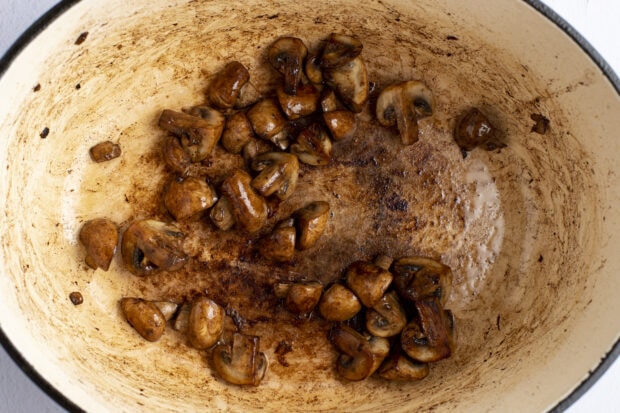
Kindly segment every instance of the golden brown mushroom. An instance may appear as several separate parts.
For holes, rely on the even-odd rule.
[[[152,342],[157,341],[162,335],[165,329],[166,322],[165,318],[157,306],[152,302],[140,298],[124,297],[120,302],[122,312],[129,324],[145,339]]]
[[[258,243],[258,250],[263,257],[278,262],[289,262],[293,259],[295,248],[295,242],[296,232],[290,219],[281,223],[269,234],[261,238]]]
[[[190,177],[186,179],[175,179],[170,182],[164,194],[164,204],[168,210],[177,221],[185,220],[197,216],[211,207],[218,199],[216,194],[212,187],[202,179],[194,177]]]
[[[330,208],[329,204],[324,201],[315,201],[294,212],[298,236],[297,239],[297,249],[302,250],[311,248],[317,241],[323,233],[326,227],[329,216]]]
[[[223,332],[225,314],[223,309],[218,304],[204,296],[200,296],[193,300],[190,308],[187,329],[188,340],[192,347],[201,350],[209,348],[216,344]]]
[[[217,108],[224,109],[231,109],[235,104],[242,88],[249,80],[250,76],[248,71],[242,63],[234,61],[229,63],[215,75],[211,83],[207,92],[207,97],[210,103]]]
[[[178,308],[178,304],[170,301],[153,301],[153,304],[155,304],[161,312],[164,317],[166,321],[170,321],[176,313]]]
[[[251,124],[244,112],[237,112],[227,118],[224,130],[223,131],[221,139],[221,144],[228,152],[236,154],[240,153],[243,148],[252,138],[254,134]]]
[[[280,152],[268,152],[256,156],[251,162],[252,169],[260,172],[251,182],[252,186],[263,196],[267,197],[275,194],[280,200],[286,200],[294,191],[298,182],[299,164],[298,159],[296,155]]]
[[[221,192],[227,198],[234,215],[236,223],[243,229],[249,233],[257,232],[263,225],[267,219],[268,209],[265,200],[255,192],[251,185],[251,176],[246,172],[240,169],[236,169],[224,180],[221,186]]]
[[[321,56],[320,63],[323,68],[333,68],[343,66],[361,54],[363,46],[360,40],[354,36],[336,33],[331,33],[326,42]]]
[[[121,154],[121,149],[119,145],[114,143],[110,141],[104,141],[90,148],[89,152],[92,160],[98,163],[108,161],[115,158],[119,157]]]
[[[187,175],[190,166],[192,162],[192,159],[190,155],[182,146],[178,138],[174,136],[167,136],[164,141],[162,149],[162,153],[164,161],[172,170],[182,176]]]
[[[94,269],[100,268],[106,272],[109,268],[110,263],[116,252],[118,241],[118,229],[116,224],[108,219],[100,218],[87,221],[80,230],[79,235],[79,240],[84,246],[86,250],[86,254],[85,261],[88,266]]]
[[[337,283],[332,285],[329,289],[324,292],[319,304],[319,310],[324,319],[331,321],[345,321],[352,318],[360,311],[362,307],[356,295],[349,288]]]
[[[369,97],[369,87],[367,71],[366,67],[362,59],[358,56],[344,65],[324,70],[324,78],[327,85],[333,89],[346,107],[353,112],[358,113],[362,111]]]
[[[317,305],[321,297],[323,287],[320,282],[314,281],[315,282],[301,283],[295,283],[289,286],[286,294],[285,305],[289,311],[295,314],[302,315],[310,313]]]
[[[289,143],[285,128],[286,128],[286,120],[282,114],[278,104],[272,99],[265,99],[258,102],[251,107],[247,113],[247,116],[255,133],[261,138],[272,142],[279,148],[283,150],[288,148]]]
[[[363,261],[358,261],[349,265],[346,271],[346,282],[348,286],[357,296],[364,306],[368,307],[372,307],[382,298],[392,281],[393,277],[391,273],[371,263]]]
[[[428,363],[423,363],[410,359],[402,350],[399,343],[398,345],[392,348],[390,354],[381,366],[377,373],[381,377],[388,380],[399,381],[415,381],[420,380],[428,376],[430,370]]]
[[[362,380],[370,376],[381,364],[390,351],[389,341],[387,339],[370,336],[364,336],[346,325],[338,325],[331,330],[330,335],[330,340],[338,350],[342,353],[339,357],[336,364],[336,368],[339,375],[348,380],[357,381]]]
[[[322,70],[320,66],[320,57],[315,54],[307,56],[304,68],[305,68],[305,72],[306,76],[310,82],[316,85],[321,85],[323,81],[323,77]]]
[[[319,99],[319,93],[313,85],[301,85],[297,86],[297,93],[294,95],[287,94],[282,87],[278,87],[276,90],[278,100],[282,110],[288,119],[293,120],[312,114],[317,110]]]
[[[216,203],[212,208],[209,215],[211,220],[215,226],[222,230],[226,231],[231,229],[235,224],[236,220],[232,208],[231,204],[229,200],[226,196],[222,196]]]
[[[344,110],[335,110],[323,113],[323,118],[333,140],[338,141],[349,138],[353,136],[357,128],[356,117],[352,112]]]
[[[415,301],[429,299],[439,299],[443,306],[449,295],[449,290],[452,280],[452,273],[450,267],[432,259],[424,257],[415,256],[398,258],[392,265],[392,272],[394,275],[394,285],[399,295],[403,298],[410,301]]]
[[[328,164],[331,158],[332,147],[332,143],[324,128],[319,123],[313,123],[302,131],[298,136],[295,144],[291,145],[290,151],[298,156],[299,160],[304,163],[315,166],[324,165]]]
[[[396,293],[393,291],[385,294],[371,309],[366,310],[366,329],[373,335],[379,337],[392,337],[398,335],[407,324],[407,320],[405,312],[399,301]]]
[[[270,47],[268,51],[268,60],[273,67],[284,76],[284,92],[290,95],[295,95],[303,73],[302,66],[307,53],[307,49],[302,40],[294,37],[279,37]]]
[[[446,316],[443,310],[436,300],[429,300],[427,301],[419,301],[414,303],[417,314],[407,325],[403,330],[401,334],[401,345],[406,354],[413,359],[422,362],[434,362],[449,357],[452,351],[449,329],[446,325]]]
[[[252,385],[257,386],[263,378],[267,368],[268,363],[264,353],[259,351],[260,340],[259,337],[246,335],[239,333],[234,333],[231,343],[218,344],[213,351],[213,363],[216,370],[221,377],[229,383],[239,385]]]
[[[480,146],[489,151],[505,147],[507,145],[500,141],[496,133],[496,130],[489,120],[486,115],[476,108],[472,108],[461,117],[456,126],[454,133],[454,138],[457,144],[461,149],[464,158],[467,152],[473,150],[475,147]]]

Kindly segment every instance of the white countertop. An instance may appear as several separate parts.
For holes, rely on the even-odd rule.
[[[583,35],[607,61],[616,72],[620,74],[620,8],[620,2],[616,0],[543,0]],[[64,411],[29,379],[15,364],[0,346],[0,412],[23,413],[59,413]],[[59,0],[0,0],[0,56],[4,53],[17,38],[40,16],[53,6]],[[617,360],[604,375],[586,394],[566,411],[570,413],[603,412],[620,412],[620,360]]]

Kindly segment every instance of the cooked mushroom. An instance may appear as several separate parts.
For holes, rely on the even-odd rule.
[[[454,138],[457,144],[460,148],[464,158],[467,152],[473,150],[475,147],[480,146],[489,151],[505,147],[505,143],[501,142],[496,134],[496,130],[489,120],[486,115],[476,108],[472,108],[458,121],[454,133]]]
[[[317,110],[319,99],[319,93],[313,85],[301,85],[298,86],[296,95],[290,95],[284,92],[283,87],[278,87],[276,91],[279,103],[282,110],[288,119],[293,120],[312,114]]]
[[[273,145],[268,141],[261,139],[252,139],[244,146],[242,151],[242,155],[246,163],[250,166],[253,159],[259,155],[265,153],[273,151]]]
[[[340,105],[333,89],[327,87],[322,89],[320,101],[321,108],[323,112],[328,112],[335,111],[340,109]]]
[[[192,159],[190,155],[181,145],[178,138],[174,136],[167,136],[164,141],[162,151],[164,162],[175,172],[182,176],[186,175],[192,162]]]
[[[259,230],[266,221],[268,212],[267,204],[263,198],[255,192],[251,185],[251,176],[246,172],[240,169],[236,169],[224,180],[221,186],[222,194],[227,197],[234,215],[236,223],[243,229],[249,233],[253,233]]]
[[[448,329],[445,323],[446,317],[441,307],[436,300],[415,301],[415,307],[417,311],[417,315],[411,320],[403,330],[401,334],[401,345],[406,354],[413,359],[422,362],[434,362],[451,356],[451,349]]]
[[[356,315],[362,308],[358,298],[349,288],[337,283],[332,285],[329,289],[324,292],[319,304],[319,310],[324,319],[331,321],[344,321],[350,319]]]
[[[405,312],[401,305],[395,292],[388,292],[371,308],[366,311],[366,329],[373,335],[379,337],[390,337],[398,335],[407,324],[407,320]]]
[[[359,56],[344,65],[324,70],[324,77],[326,84],[332,88],[346,107],[353,112],[358,113],[362,111],[368,99],[369,93],[369,86],[366,66]]]
[[[214,106],[221,109],[231,109],[235,104],[242,88],[248,81],[250,76],[248,71],[242,63],[234,61],[229,63],[220,71],[215,75],[211,83],[207,92],[207,96],[210,103]]]
[[[166,320],[157,306],[152,302],[140,298],[126,297],[121,299],[120,303],[121,309],[128,323],[145,339],[152,342],[157,341],[162,335],[165,329]]]
[[[247,116],[255,133],[261,138],[272,142],[282,149],[286,149],[289,145],[283,138],[281,134],[285,131],[286,121],[279,108],[278,104],[272,99],[265,99],[258,102],[249,109]]]
[[[187,261],[189,257],[182,251],[181,244],[185,235],[175,227],[158,220],[135,220],[124,232],[121,244],[121,251],[124,262],[129,271],[136,275],[143,276],[163,270],[175,271],[181,268]]]
[[[269,234],[261,238],[258,243],[258,250],[263,257],[278,262],[289,262],[293,259],[295,248],[295,243],[296,231],[291,222],[285,221],[278,226]]]
[[[180,140],[182,146],[190,156],[193,162],[198,162],[204,160],[211,152],[220,138],[224,127],[225,119],[223,115],[214,109],[203,107],[191,109],[190,112],[201,116],[195,116],[191,114],[169,110],[164,110],[159,119],[159,126],[163,129],[176,135]]]
[[[254,135],[252,127],[245,113],[241,112],[236,112],[227,118],[224,130],[223,131],[221,139],[221,144],[228,152],[236,154],[240,153],[244,146],[251,140]]]
[[[331,158],[332,144],[330,139],[324,128],[319,123],[313,123],[306,128],[298,135],[296,143],[291,146],[290,151],[298,156],[299,160],[307,164],[316,166],[328,164]]]
[[[178,308],[178,304],[175,303],[170,301],[153,301],[153,302],[158,308],[161,312],[164,317],[165,320],[167,321],[171,320],[176,313],[176,312]]]
[[[173,179],[169,184],[164,194],[164,203],[166,207],[176,220],[179,221],[194,217],[209,209],[217,200],[217,196],[213,188],[202,179],[194,177],[190,177],[184,180],[178,179]]]
[[[239,333],[234,333],[232,343],[219,344],[213,351],[213,363],[216,370],[223,379],[232,384],[241,385],[252,385],[257,386],[263,378],[267,368],[268,363],[264,353],[259,351],[259,337],[246,335]]]
[[[104,141],[90,148],[90,155],[93,161],[98,163],[111,160],[120,156],[121,154],[121,149],[119,145],[114,143],[110,141]]]
[[[386,126],[391,126],[396,125],[401,136],[402,143],[408,145],[417,142],[419,138],[419,133],[418,120],[433,114],[433,94],[423,82],[414,80],[387,86],[379,95],[376,106],[376,115],[380,124]]]
[[[299,166],[298,159],[296,155],[279,152],[268,152],[257,156],[252,160],[251,165],[252,169],[260,172],[251,182],[252,185],[261,195],[266,197],[275,194],[279,199],[284,200],[288,198],[294,191],[296,187],[298,179]]]
[[[371,335],[366,334],[365,337],[369,345],[370,351],[373,357],[373,363],[371,369],[371,375],[380,367],[385,359],[389,355],[390,349],[390,342],[388,339]]]
[[[317,305],[321,297],[323,287],[320,282],[314,281],[316,282],[302,283],[295,283],[289,286],[287,290],[285,304],[288,310],[295,314],[302,315],[310,313]]]
[[[335,33],[331,33],[327,40],[322,53],[320,63],[323,68],[333,68],[345,65],[361,54],[363,46],[360,40],[354,36]]]
[[[276,283],[274,286],[274,294],[277,298],[284,299],[285,299],[287,295],[290,288],[292,287],[293,283]]]
[[[333,140],[338,141],[352,137],[356,130],[357,125],[355,116],[352,112],[344,110],[335,110],[323,113],[323,118]]]
[[[428,363],[423,363],[410,359],[402,350],[399,343],[391,349],[391,352],[378,371],[378,375],[384,379],[398,381],[415,381],[420,380],[428,376],[430,370]]]
[[[380,255],[375,258],[374,263],[376,265],[381,268],[385,270],[389,270],[393,262],[393,258],[389,256],[385,255]]]
[[[330,338],[335,347],[342,353],[337,360],[336,368],[338,373],[344,378],[348,380],[357,381],[362,380],[370,376],[381,364],[390,351],[389,342],[387,339],[370,336],[366,337],[349,327],[344,325],[338,325],[331,330],[330,334]]]
[[[268,51],[268,60],[273,67],[284,76],[284,92],[290,95],[295,95],[303,73],[302,66],[307,53],[307,49],[302,40],[294,37],[279,37],[270,47]]]
[[[323,76],[322,71],[320,65],[320,58],[317,54],[313,54],[306,57],[305,68],[305,72],[306,76],[310,82],[317,85],[321,85],[323,81]]]
[[[450,267],[432,259],[424,257],[411,256],[398,259],[392,264],[392,272],[394,275],[394,283],[396,290],[401,297],[407,300],[414,301],[435,298],[440,300],[441,304],[444,304],[448,297],[452,279],[452,273]]]
[[[222,196],[216,203],[212,208],[210,212],[210,218],[214,225],[220,229],[226,231],[230,229],[234,226],[235,222],[235,217],[229,200],[226,196]]]
[[[200,296],[193,300],[191,305],[188,319],[187,334],[190,345],[195,348],[201,350],[209,348],[216,344],[223,331],[225,314],[223,309],[218,304],[204,296]]]
[[[348,286],[357,296],[364,306],[368,307],[372,307],[382,298],[392,281],[393,277],[391,273],[371,263],[363,261],[357,261],[349,265],[346,271],[346,282]]]
[[[297,249],[302,250],[311,248],[317,241],[325,230],[329,216],[330,208],[329,204],[324,201],[315,201],[294,212],[297,230]]]
[[[191,308],[190,303],[184,303],[178,311],[172,325],[175,330],[182,333],[186,333],[188,328],[189,322],[189,316]]]
[[[249,81],[241,88],[240,93],[234,107],[237,109],[243,109],[248,107],[254,104],[260,100],[262,96],[259,90]]]
[[[106,272],[109,268],[110,263],[116,252],[118,241],[118,230],[116,224],[108,219],[100,218],[87,221],[80,230],[79,235],[79,240],[84,246],[86,250],[86,254],[85,261],[88,266],[94,269],[100,268]]]

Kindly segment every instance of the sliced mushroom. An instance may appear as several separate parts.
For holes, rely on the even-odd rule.
[[[417,142],[419,138],[419,133],[418,120],[433,114],[433,94],[423,82],[415,80],[409,81],[388,86],[379,95],[376,106],[376,115],[379,123],[385,126],[390,126],[397,125],[401,138],[402,143],[408,145]]]
[[[381,366],[383,362],[390,352],[390,343],[388,339],[367,334],[365,337],[367,341],[373,358],[373,362],[370,373],[371,375]]]
[[[170,301],[153,301],[153,302],[158,308],[160,310],[166,321],[170,321],[176,313],[176,312],[178,308],[178,304],[175,303]]]
[[[328,112],[335,111],[340,109],[340,105],[333,89],[327,87],[322,90],[320,101],[321,108],[323,112]]]
[[[224,130],[223,131],[221,139],[221,144],[228,152],[236,154],[240,153],[245,145],[251,140],[254,134],[251,124],[244,112],[237,112],[227,118]]]
[[[209,348],[216,344],[222,334],[224,325],[225,312],[218,304],[204,296],[200,296],[192,301],[189,314],[187,330],[188,339],[191,346],[197,349],[201,350]]]
[[[435,298],[440,300],[441,304],[444,304],[448,297],[452,279],[452,273],[450,267],[432,259],[424,257],[413,256],[397,259],[392,266],[392,272],[394,275],[394,284],[397,292],[403,298],[410,301],[415,301]]]
[[[259,230],[263,225],[267,219],[268,211],[267,205],[264,199],[254,191],[251,185],[251,176],[246,172],[240,169],[236,169],[224,180],[221,186],[222,194],[227,197],[234,215],[236,223],[243,229],[249,233],[253,233]]]
[[[411,320],[403,330],[401,334],[401,345],[406,354],[413,359],[422,362],[434,362],[451,356],[451,349],[448,329],[445,323],[446,317],[441,307],[436,300],[427,300],[414,303],[418,314]]]
[[[317,54],[313,54],[306,57],[305,68],[305,72],[306,76],[310,82],[316,85],[321,85],[323,81],[323,77],[322,70],[320,66],[320,58]]]
[[[361,54],[363,46],[361,42],[357,37],[349,35],[335,33],[331,33],[326,42],[321,58],[321,66],[328,69],[345,65]]]
[[[268,60],[273,67],[284,76],[284,92],[290,95],[295,95],[303,73],[302,66],[307,53],[307,49],[302,40],[294,37],[279,37],[270,47],[268,51]]]
[[[294,95],[287,94],[282,87],[278,87],[276,90],[278,100],[282,110],[288,119],[293,120],[312,114],[317,110],[319,99],[319,93],[314,86],[301,84],[297,88],[297,93]]]
[[[346,271],[346,282],[348,286],[357,296],[364,306],[368,307],[372,307],[382,298],[392,281],[393,277],[391,273],[371,263],[363,261],[358,261],[350,264]]]
[[[319,304],[319,310],[324,319],[331,321],[344,321],[352,318],[360,311],[362,307],[356,295],[349,288],[337,283],[332,285],[329,289],[324,292]]]
[[[366,311],[366,329],[373,335],[379,337],[392,337],[398,335],[407,324],[406,313],[401,305],[395,292],[388,292],[371,308]]]
[[[179,179],[175,179],[170,182],[164,194],[164,203],[167,209],[177,221],[185,220],[190,218],[195,217],[208,209],[218,200],[217,195],[211,186],[203,180],[195,177],[190,177],[183,180]]]
[[[114,143],[110,141],[104,141],[90,148],[89,152],[92,160],[98,163],[108,161],[115,158],[119,157],[121,154],[121,149],[119,145]]]
[[[315,201],[294,212],[297,230],[297,248],[300,250],[305,250],[313,247],[323,233],[326,227],[329,216],[330,208],[329,204],[324,201]]]
[[[226,231],[231,229],[235,224],[236,220],[229,200],[226,196],[222,196],[212,208],[209,215],[211,220],[215,226],[222,230]]]
[[[444,324],[447,330],[448,338],[448,344],[452,353],[454,353],[456,344],[456,325],[455,318],[451,310],[443,310],[443,318]]]
[[[224,127],[225,119],[223,115],[214,109],[202,107],[189,111],[192,113],[200,114],[200,117],[181,112],[177,112],[170,110],[164,110],[159,119],[159,126],[163,129],[174,134],[180,139],[181,145],[189,155],[193,162],[198,162],[204,160],[211,152],[217,143],[222,133]]]
[[[105,271],[109,270],[110,263],[116,252],[119,237],[117,225],[109,219],[100,218],[86,221],[79,232],[79,240],[84,246],[86,250],[86,254],[85,261],[88,266],[94,269],[100,268]]]
[[[346,325],[340,325],[333,328],[330,334],[330,338],[335,347],[342,353],[337,360],[336,368],[339,375],[348,380],[357,381],[365,379],[374,373],[389,353],[390,348],[388,339],[370,336],[364,336]]]
[[[235,109],[243,109],[253,105],[257,102],[263,97],[258,89],[253,85],[251,81],[248,81],[241,89],[236,103],[235,104]]]
[[[456,126],[454,133],[454,138],[458,146],[460,147],[464,157],[466,156],[466,152],[474,149],[475,147],[480,146],[489,151],[506,147],[505,143],[501,142],[496,134],[496,130],[489,120],[486,115],[476,108],[472,108],[461,117]]]
[[[359,56],[344,65],[324,70],[324,77],[326,84],[332,88],[346,107],[353,112],[358,113],[362,111],[368,99],[369,93],[369,86],[366,66]]]
[[[277,136],[286,128],[286,121],[279,108],[279,105],[272,99],[265,99],[258,102],[249,109],[247,116],[255,133],[261,138],[272,142],[276,145],[281,140],[281,136]]]
[[[278,262],[289,262],[293,259],[295,248],[295,241],[296,233],[295,229],[290,222],[286,221],[284,223],[278,226],[269,234],[261,238],[258,243],[258,250],[263,257]]]
[[[252,385],[257,386],[262,379],[267,368],[267,360],[263,352],[258,351],[260,342],[259,337],[246,335],[239,333],[234,333],[232,343],[226,343],[216,346],[213,352],[213,363],[216,370],[221,377],[229,383],[239,385]]]
[[[251,162],[252,169],[260,172],[251,182],[252,186],[263,196],[267,197],[275,194],[279,199],[284,200],[288,198],[294,191],[298,182],[299,164],[298,159],[296,155],[279,152],[269,152],[258,155]]]
[[[254,158],[261,154],[273,151],[273,145],[269,142],[262,139],[252,139],[244,146],[242,151],[242,155],[246,163],[251,166],[251,163]]]
[[[321,297],[323,287],[321,283],[314,281],[316,282],[302,283],[295,283],[289,286],[287,290],[285,304],[288,310],[295,314],[302,315],[310,313],[317,305]]]
[[[140,298],[126,297],[121,299],[120,304],[123,314],[130,325],[145,339],[152,342],[157,341],[162,335],[165,329],[166,320],[157,306],[152,302]]]
[[[338,141],[352,137],[356,131],[357,125],[355,116],[352,112],[344,110],[335,110],[323,113],[323,118],[333,140]]]
[[[124,263],[129,271],[136,275],[143,276],[163,270],[175,271],[184,266],[188,259],[187,255],[182,251],[181,245],[185,235],[175,227],[169,224],[154,220],[136,220],[124,232],[121,244],[121,251]]]
[[[210,103],[214,106],[221,109],[231,109],[235,104],[242,88],[249,80],[250,76],[248,71],[242,63],[234,61],[229,63],[220,71],[214,77],[207,92],[207,96]]]
[[[182,333],[186,333],[188,329],[189,323],[189,317],[191,306],[189,303],[184,303],[178,311],[172,325],[175,330]]]
[[[381,268],[385,270],[389,270],[393,262],[394,261],[392,257],[385,255],[380,255],[375,258],[374,263],[376,265]]]
[[[190,166],[192,162],[192,159],[190,155],[181,145],[178,138],[174,136],[167,136],[164,141],[162,151],[164,162],[175,172],[182,176],[187,175]]]
[[[324,128],[319,123],[313,123],[302,131],[298,136],[296,143],[291,146],[290,151],[298,156],[299,160],[307,164],[316,166],[328,164],[331,158],[332,144],[330,139]]]
[[[378,371],[378,375],[384,379],[398,381],[415,381],[420,380],[428,376],[430,370],[428,363],[422,363],[411,359],[401,350],[400,344],[392,348],[389,356],[384,362]]]

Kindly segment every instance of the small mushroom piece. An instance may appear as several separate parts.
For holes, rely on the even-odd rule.
[[[374,263],[376,265],[381,268],[385,270],[389,270],[393,262],[394,261],[392,257],[385,255],[380,255],[375,258]]]
[[[500,141],[496,135],[496,129],[491,123],[486,115],[476,108],[472,108],[464,114],[457,123],[454,133],[454,137],[455,141],[460,148],[465,158],[466,152],[474,149],[475,147],[480,146],[489,151],[505,147],[507,145]]]
[[[317,54],[313,54],[306,57],[305,68],[305,72],[306,76],[310,82],[316,85],[321,85],[323,81],[323,77],[322,70],[320,66],[320,58]]]
[[[269,234],[261,238],[258,242],[258,250],[263,257],[276,262],[291,262],[294,256],[296,231],[292,224],[285,222],[285,225],[278,226]]]
[[[110,263],[116,252],[119,237],[117,225],[109,219],[101,218],[86,221],[79,232],[79,240],[84,246],[86,250],[85,262],[90,268],[95,269],[100,268],[105,271],[109,270]]]
[[[222,307],[213,301],[203,296],[201,296],[193,300],[190,309],[188,321],[187,332],[188,339],[191,346],[197,349],[202,350],[209,348],[216,344],[223,332],[225,313]]]
[[[164,110],[159,119],[159,125],[162,129],[172,133],[177,136],[180,140],[181,145],[190,156],[192,162],[199,162],[205,159],[211,152],[219,140],[223,130],[225,122],[224,116],[219,112],[214,109],[206,107],[198,107],[189,110],[192,114],[177,112],[170,110]],[[191,115],[196,114],[201,116]]]
[[[396,125],[401,136],[402,143],[408,145],[417,142],[419,138],[419,133],[418,120],[433,114],[433,94],[423,82],[414,80],[387,86],[380,94],[377,100],[376,109],[376,115],[380,124],[384,126],[391,126]]]
[[[243,86],[249,81],[250,76],[246,67],[238,61],[234,61],[229,63],[215,75],[211,83],[207,92],[207,98],[212,105],[220,109],[231,109],[235,104]]]
[[[430,299],[439,299],[442,306],[447,299],[452,280],[452,273],[450,267],[432,259],[424,257],[412,256],[398,259],[392,264],[392,272],[394,275],[394,284],[397,292],[402,298],[410,301],[414,301]]]
[[[388,339],[374,336],[370,335],[366,335],[365,337],[369,345],[370,351],[373,358],[373,362],[370,374],[372,375],[381,366],[383,362],[390,352],[390,343]]]
[[[298,86],[300,82],[303,71],[302,66],[307,54],[307,49],[302,40],[294,37],[279,37],[270,47],[268,51],[268,60],[273,67],[284,76],[284,92],[290,95],[296,95]]]
[[[274,294],[277,298],[281,299],[285,299],[287,296],[289,290],[293,285],[293,283],[276,283],[274,286]]]
[[[323,233],[326,227],[329,216],[330,208],[329,204],[324,201],[315,201],[294,212],[297,230],[297,249],[304,250],[312,248]]]
[[[218,199],[216,194],[212,187],[203,180],[195,177],[190,177],[183,180],[175,179],[170,182],[164,194],[164,203],[167,209],[177,221],[185,220],[197,216],[211,207]]]
[[[188,329],[189,323],[189,317],[191,306],[189,303],[185,303],[179,308],[173,323],[172,322],[173,329],[182,333],[186,333]]]
[[[354,36],[336,33],[331,33],[326,42],[321,57],[320,65],[324,68],[333,68],[343,66],[361,54],[363,46],[360,40]]]
[[[235,218],[233,210],[229,200],[226,196],[222,196],[216,203],[212,208],[209,215],[211,220],[215,226],[222,230],[227,231],[231,229],[235,224]]]
[[[372,307],[379,302],[392,282],[393,277],[391,273],[371,263],[363,261],[356,261],[347,268],[345,276],[347,285],[357,296],[364,306],[368,307]]]
[[[318,304],[322,294],[323,288],[322,284],[316,281],[315,282],[303,283],[294,283],[288,288],[285,301],[285,305],[289,311],[295,314],[302,315],[309,314]]]
[[[242,151],[242,155],[246,163],[250,166],[253,159],[259,155],[265,153],[273,151],[273,145],[269,142],[265,140],[261,139],[252,139],[244,146]]]
[[[240,169],[236,169],[224,180],[221,186],[221,191],[223,195],[227,197],[234,215],[236,223],[247,232],[252,233],[257,232],[263,225],[267,219],[268,211],[267,205],[264,198],[257,194],[252,187],[251,182],[252,178],[248,173]]]
[[[235,154],[240,153],[245,145],[251,140],[254,135],[252,127],[245,113],[241,112],[236,112],[227,118],[224,130],[222,134],[221,141],[222,146],[229,152]]]
[[[263,97],[258,89],[249,81],[241,88],[240,93],[234,107],[236,109],[243,109],[251,106],[257,102]]]
[[[392,337],[398,335],[407,324],[406,313],[401,305],[395,292],[388,292],[371,308],[366,311],[366,329],[373,335],[379,337]]]
[[[268,362],[264,354],[258,350],[260,342],[259,337],[246,335],[239,333],[234,333],[232,343],[225,343],[217,345],[213,351],[213,363],[216,370],[221,377],[229,383],[239,385],[252,385],[257,386],[263,378],[266,371]]]
[[[325,129],[319,123],[314,123],[309,126],[300,132],[298,136],[295,144],[291,145],[290,151],[298,156],[299,160],[304,163],[315,166],[327,165],[331,159],[332,143]]]
[[[162,335],[165,329],[166,321],[165,317],[156,305],[152,302],[140,298],[126,297],[121,299],[120,304],[123,314],[130,325],[145,339],[152,342],[157,341]]]
[[[340,325],[333,328],[330,334],[330,340],[338,350],[342,353],[338,358],[336,365],[337,372],[344,378],[348,380],[357,381],[365,379],[374,373],[389,353],[390,349],[389,341],[387,339],[370,336],[364,336],[346,325]]]
[[[355,116],[352,112],[344,110],[335,110],[323,113],[323,118],[333,140],[338,141],[352,137],[356,130],[357,125]]]
[[[175,271],[184,266],[189,257],[182,251],[181,245],[185,235],[175,227],[157,220],[135,220],[125,231],[121,243],[121,252],[125,265],[129,271],[138,276],[143,276],[158,272],[162,270]]]
[[[281,200],[286,200],[294,191],[298,182],[299,163],[296,155],[279,152],[268,152],[257,156],[252,160],[251,165],[252,169],[260,172],[251,182],[253,188],[255,188],[262,196],[267,197],[275,194]]]
[[[121,149],[119,145],[114,143],[110,141],[99,142],[96,146],[91,147],[89,152],[92,160],[98,163],[111,160],[120,156],[121,154]]]
[[[276,89],[278,101],[282,110],[288,119],[293,120],[309,115],[315,112],[317,109],[319,101],[319,93],[314,86],[302,84],[298,86],[296,95],[288,95],[281,86]]]
[[[358,113],[362,111],[369,97],[369,87],[367,71],[366,67],[362,59],[358,56],[344,65],[324,70],[324,78],[327,85],[333,89],[346,107],[353,112]]]
[[[352,318],[360,311],[362,307],[356,295],[349,288],[337,283],[332,285],[329,289],[324,292],[319,304],[319,311],[324,318],[329,321],[345,321]]]
[[[446,317],[441,307],[436,300],[429,300],[427,301],[419,301],[414,303],[417,310],[417,314],[407,325],[403,330],[401,334],[401,345],[406,354],[413,359],[422,362],[434,362],[451,356],[451,349],[448,329],[445,323]]]
[[[378,370],[378,375],[384,379],[396,381],[415,381],[420,380],[428,376],[430,370],[428,363],[423,363],[410,359],[402,350],[398,344],[391,350],[390,354]]]
[[[177,137],[173,136],[167,136],[164,141],[162,151],[164,161],[173,171],[182,176],[187,175],[190,166],[192,162],[192,159],[190,155],[181,145]]]
[[[322,91],[320,101],[321,108],[323,112],[329,112],[339,110],[340,106],[339,102],[333,89],[329,88],[324,88]]]
[[[175,303],[170,301],[153,301],[153,302],[158,308],[160,310],[166,321],[170,321],[176,313],[176,312],[178,308],[178,304]]]
[[[272,142],[277,145],[277,141],[282,139],[278,135],[286,128],[286,121],[279,108],[278,104],[272,99],[265,99],[258,102],[249,109],[247,116],[255,133],[261,138]]]

